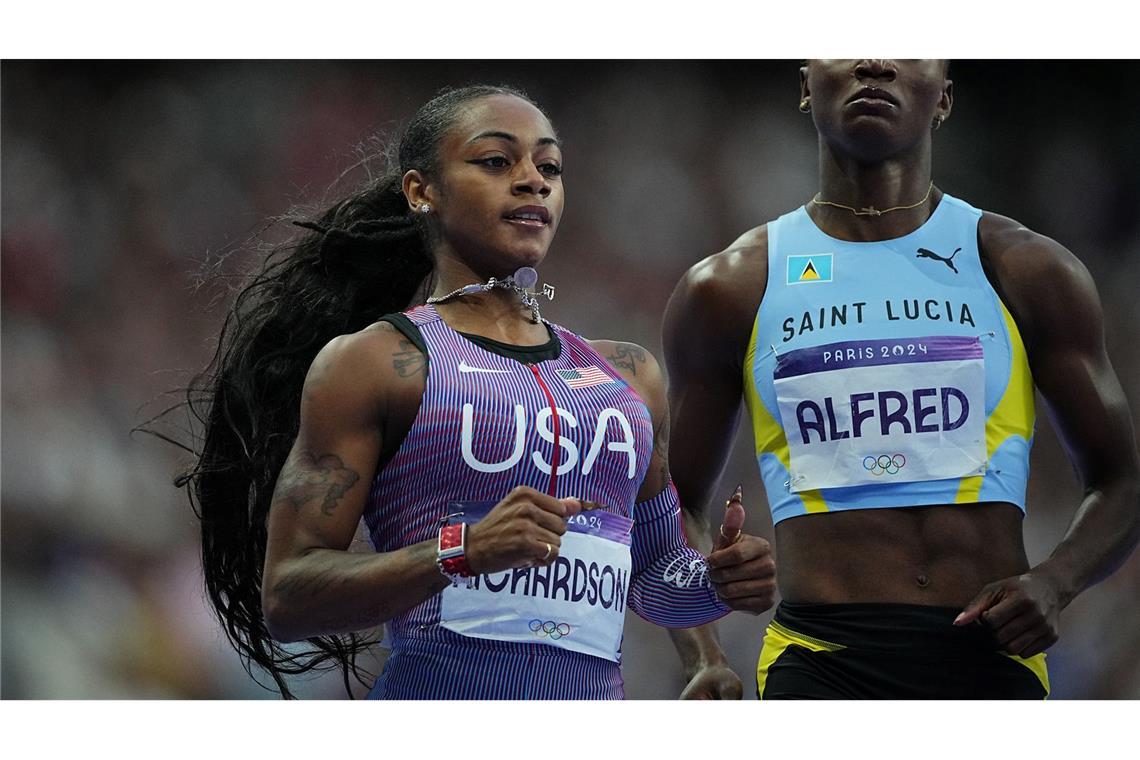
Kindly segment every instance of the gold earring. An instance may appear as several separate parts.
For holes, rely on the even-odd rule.
[[[799,104],[799,108],[800,112],[805,113],[809,113],[811,110],[809,97],[804,97]]]

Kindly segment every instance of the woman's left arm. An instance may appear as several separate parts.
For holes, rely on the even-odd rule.
[[[661,368],[651,354],[635,344],[594,340],[593,345],[643,398],[653,418],[654,444],[647,473],[641,485],[633,513],[633,569],[629,599],[631,608],[651,622],[669,628],[690,682],[683,696],[721,698],[740,698],[740,680],[731,672],[711,622],[733,609],[757,613],[770,609],[775,599],[775,567],[768,541],[740,532],[744,514],[737,498],[725,532],[736,541],[720,537],[708,559],[686,542],[678,496],[668,472],[668,407]]]
[[[1095,285],[1085,266],[1066,248],[1009,220],[987,215],[978,231],[988,256],[991,278],[1016,320],[1026,346],[1035,383],[1045,398],[1050,417],[1081,480],[1084,496],[1065,534],[1048,558],[1022,575],[988,584],[966,607],[957,622],[961,625],[980,618],[992,627],[999,642],[1010,654],[1031,657],[1057,641],[1059,613],[1077,594],[1111,574],[1128,558],[1140,538],[1140,463],[1127,400],[1105,349],[1104,317]]]

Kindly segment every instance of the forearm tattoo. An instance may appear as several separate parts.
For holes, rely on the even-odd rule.
[[[318,568],[303,574],[299,573],[289,576],[276,583],[273,589],[274,592],[285,597],[303,596],[310,597],[316,597],[332,585],[344,583],[343,574],[335,568],[327,566]]]
[[[618,344],[614,346],[613,353],[607,357],[611,364],[616,368],[629,370],[633,375],[637,375],[637,364],[646,364],[646,354],[645,350],[635,345],[629,344]]]
[[[343,461],[333,453],[318,455],[306,450],[298,453],[282,470],[279,483],[280,500],[285,501],[298,511],[306,504],[321,498],[321,513],[331,517],[342,496],[349,491],[359,479],[359,474],[344,465]]]

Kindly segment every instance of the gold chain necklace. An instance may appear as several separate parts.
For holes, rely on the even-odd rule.
[[[811,202],[815,205],[825,205],[832,206],[850,211],[857,216],[879,216],[894,211],[912,209],[922,205],[928,201],[933,188],[933,182],[932,180],[924,197],[916,203],[910,205],[898,206],[880,210],[870,206],[862,209],[858,209],[845,205],[828,201],[820,200],[818,192]]]

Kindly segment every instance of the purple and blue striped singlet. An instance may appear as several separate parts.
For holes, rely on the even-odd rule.
[[[609,513],[634,521],[629,597],[613,592],[589,595],[596,604],[625,605],[654,622],[680,627],[705,623],[726,613],[706,581],[702,556],[684,544],[674,498],[663,511],[664,495],[633,507],[650,459],[653,436],[651,416],[642,399],[583,338],[557,325],[548,325],[562,348],[557,358],[527,364],[486,350],[446,325],[432,305],[422,305],[405,314],[419,330],[429,357],[423,400],[412,426],[395,455],[375,477],[364,515],[373,548],[382,553],[434,538],[452,502],[497,502],[521,484],[560,498],[573,497],[598,504]],[[464,636],[441,625],[441,593],[388,622],[389,658],[368,697],[380,699],[622,699],[623,687],[619,662],[551,645],[558,633],[537,628],[533,642]],[[513,570],[512,594],[522,587],[552,594],[558,563],[548,569]],[[505,586],[509,573],[480,576],[477,581]]]

